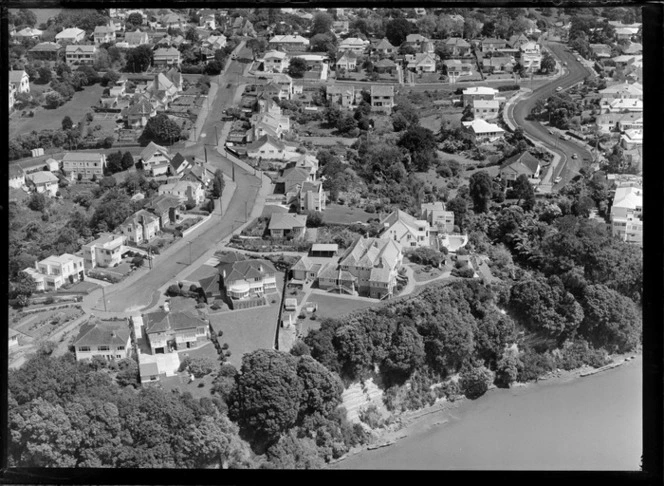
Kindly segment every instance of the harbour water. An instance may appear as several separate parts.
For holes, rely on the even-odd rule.
[[[642,451],[642,357],[638,357],[618,367],[587,377],[578,377],[566,382],[549,381],[510,389],[493,389],[476,401],[466,400],[448,411],[434,414],[410,429],[408,436],[387,447],[358,453],[335,465],[334,469],[351,469],[482,470],[639,470]]]

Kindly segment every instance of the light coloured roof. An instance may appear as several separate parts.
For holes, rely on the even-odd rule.
[[[471,87],[463,90],[463,96],[476,95],[495,95],[499,92],[495,89],[490,87]]]
[[[307,215],[297,215],[290,213],[272,213],[268,228],[270,230],[282,230],[286,229],[291,230],[295,228],[302,228],[306,226]]]
[[[339,247],[338,244],[332,244],[314,243],[316,244],[312,244],[311,250],[312,252],[317,251],[322,251],[324,252],[333,251],[337,252]]]
[[[20,83],[24,76],[27,76],[27,73],[23,70],[10,70],[9,73],[9,82],[12,83]]]
[[[638,207],[642,207],[643,199],[643,191],[641,187],[634,187],[629,186],[625,187],[618,187],[615,192],[612,208],[636,209]]]
[[[70,54],[79,52],[88,53],[93,53],[96,51],[96,47],[93,45],[67,45],[66,47],[65,45],[65,50],[66,54]]]
[[[49,171],[40,171],[36,172],[27,175],[27,177],[35,184],[58,183],[58,178]]]
[[[470,122],[462,122],[463,125],[471,129],[474,133],[478,134],[489,133],[501,133],[505,131],[497,125],[487,122],[482,119],[476,119]]]
[[[473,107],[476,108],[498,108],[500,103],[498,100],[492,100],[474,99],[473,102]]]
[[[56,35],[55,38],[58,39],[75,38],[81,35],[81,34],[85,35],[85,31],[81,29],[74,27],[73,28],[69,28],[65,29]]]
[[[124,238],[122,235],[113,234],[109,233],[104,233],[96,239],[85,245],[90,247],[95,246],[100,246],[106,248],[112,247],[119,246],[123,244]]]
[[[390,85],[383,86],[381,85],[371,85],[371,96],[394,96],[394,86]]]
[[[68,161],[93,161],[97,162],[101,160],[103,156],[101,153],[97,153],[89,152],[91,153],[81,152],[67,152],[63,158],[63,162]]]
[[[280,43],[300,43],[305,45],[309,45],[310,41],[307,39],[299,35],[276,35],[268,42],[273,44]]]

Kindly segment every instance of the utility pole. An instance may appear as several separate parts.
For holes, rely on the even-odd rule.
[[[247,222],[248,221],[247,216],[247,201],[245,201],[245,222]]]
[[[216,144],[218,147],[219,143],[218,128],[218,127],[219,126],[215,125]]]
[[[105,289],[103,285],[102,288],[103,297],[104,305],[104,311],[107,312],[106,303],[105,293]]]
[[[189,248],[189,265],[193,264],[192,263],[192,259],[191,248],[192,242],[190,241],[188,242]]]
[[[232,169],[232,179],[234,183],[235,181],[235,165],[233,161],[231,159]]]

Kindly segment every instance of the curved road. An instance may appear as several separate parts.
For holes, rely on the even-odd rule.
[[[535,139],[539,140],[551,150],[559,154],[561,159],[552,176],[552,180],[560,175],[561,181],[553,187],[555,191],[575,177],[587,158],[586,165],[592,160],[592,155],[584,146],[571,140],[567,141],[549,133],[548,129],[539,122],[525,119],[539,98],[545,99],[556,93],[556,88],[560,87],[564,89],[582,81],[590,74],[589,70],[578,61],[574,55],[566,50],[564,44],[549,42],[545,44],[561,62],[566,62],[568,72],[554,81],[533,90],[532,94],[518,102],[510,110],[508,116],[514,121],[515,125],[521,127],[527,135]],[[571,159],[574,152],[578,155],[578,159]]]

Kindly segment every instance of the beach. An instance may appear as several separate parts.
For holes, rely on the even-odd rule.
[[[336,469],[409,469],[432,470],[440,469],[563,470],[638,470],[642,448],[642,398],[641,355],[616,367],[587,375],[589,368],[557,373],[537,383],[521,384],[508,389],[492,389],[479,399],[440,403],[414,414],[404,414],[404,427],[382,435],[371,450],[353,450],[342,460],[328,467]],[[619,357],[614,362],[622,362],[625,357]]]

